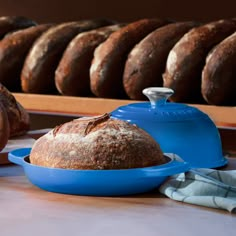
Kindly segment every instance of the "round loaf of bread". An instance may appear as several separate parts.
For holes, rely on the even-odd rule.
[[[162,164],[166,162],[163,154],[158,143],[147,133],[143,130],[125,121],[110,118],[109,114],[103,114],[105,115],[89,118],[81,118],[73,120],[55,128],[37,140],[33,146],[29,157],[32,164],[41,166],[54,168],[73,169],[101,170],[108,169],[124,169],[146,167]]]

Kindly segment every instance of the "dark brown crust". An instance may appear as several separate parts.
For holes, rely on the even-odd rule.
[[[60,24],[51,28],[40,36],[33,45],[26,59],[22,70],[21,79],[22,90],[25,92],[34,93],[52,93],[56,91],[54,79],[54,75],[59,62],[62,55],[65,49],[68,44],[78,33],[111,24],[112,22],[108,20],[102,19],[96,20],[89,20],[74,22],[69,22]]]
[[[163,75],[164,82],[164,86],[171,88],[176,92],[170,97],[171,101],[194,103],[200,103],[204,101],[201,95],[201,75],[203,67],[204,67],[205,59],[208,53],[213,47],[235,31],[236,27],[236,22],[232,20],[225,19],[209,23],[191,30],[181,38],[171,51],[167,59],[167,63],[165,72]]]
[[[0,41],[0,82],[5,86],[11,91],[20,91],[21,85],[20,78],[21,72],[25,58],[33,43],[42,33],[48,29],[52,25],[46,24],[48,25],[39,25],[27,28],[28,29],[19,30],[6,37]]]
[[[56,71],[55,76],[55,81],[57,89],[60,93],[64,95],[75,96],[91,96],[89,71],[95,48],[101,43],[113,32],[121,28],[124,25],[114,25],[110,26],[102,27],[101,28],[78,34],[69,44],[64,52]]]
[[[0,17],[0,39],[4,37],[4,36],[10,32],[20,29],[22,29],[37,25],[38,24],[34,21],[28,18],[21,16],[2,16],[4,17]]]
[[[202,77],[202,85],[201,89],[203,97],[209,104],[218,105],[229,105],[236,106],[236,77],[235,79],[236,73],[236,33],[235,33],[228,37],[216,46],[208,56],[206,60],[206,64],[203,70]]]
[[[7,114],[4,107],[3,106],[1,102],[0,103],[0,153],[2,150],[6,145],[8,141],[10,131],[9,128],[9,124]]]
[[[94,56],[90,70],[90,80],[91,89],[94,94],[99,97],[122,98],[127,97],[124,90],[122,80],[125,63],[127,58],[128,54],[133,47],[149,33],[157,28],[167,24],[168,20],[154,19],[143,19],[131,23],[119,30],[111,34],[106,41],[101,44],[97,47],[95,51]]]
[[[25,134],[29,129],[30,127],[30,121],[29,116],[25,109],[17,102],[15,98],[4,86],[0,84],[0,102],[5,109],[8,119],[10,128],[10,132],[9,137],[17,136]]]
[[[59,126],[45,135],[38,139],[34,145],[30,154],[30,162],[36,165],[48,167],[72,169],[123,169],[144,167],[162,164],[166,162],[162,152],[157,142],[148,134],[144,130],[140,129],[136,126],[124,121],[111,119],[108,114],[104,114],[103,116],[97,117],[77,119]]]
[[[142,100],[147,98],[142,94],[142,90],[148,87],[159,87],[163,86],[163,82],[162,75],[165,69],[166,60],[169,52],[178,40],[188,31],[192,28],[198,25],[200,25],[195,22],[178,22],[163,26],[159,28],[152,32],[136,45],[129,54],[127,61],[126,61],[123,79],[123,84],[126,92],[130,99]]]

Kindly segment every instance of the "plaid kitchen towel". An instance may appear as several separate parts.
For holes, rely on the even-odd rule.
[[[168,197],[175,200],[197,205],[227,210],[232,213],[236,213],[236,170],[220,171],[221,170],[206,169],[202,168],[200,169],[193,169],[188,172],[175,175],[170,177],[159,187],[159,191]]]

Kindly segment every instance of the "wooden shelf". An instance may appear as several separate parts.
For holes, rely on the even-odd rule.
[[[28,110],[34,112],[39,112],[54,113],[66,115],[94,115],[101,114],[115,110],[117,107],[131,103],[141,102],[139,101],[129,100],[109,99],[97,98],[77,97],[73,97],[54,95],[22,94],[24,93],[13,93],[16,99]],[[198,108],[202,111],[209,115],[216,124],[218,126],[236,127],[236,107],[226,107],[207,105],[190,105]]]
[[[125,105],[132,102],[131,100],[106,99],[98,98],[78,97],[74,97],[55,95],[47,95],[31,94],[13,93],[16,99],[28,110],[43,112],[56,113],[66,114],[79,115],[95,115],[104,113],[109,112],[117,108],[118,106]]]

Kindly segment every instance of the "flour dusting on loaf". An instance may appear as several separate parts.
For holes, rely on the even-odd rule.
[[[96,117],[77,119],[57,127],[36,141],[32,149],[30,156],[30,162],[33,164],[47,167],[73,169],[123,169],[144,167],[162,164],[165,163],[164,157],[159,145],[150,135],[140,128],[125,121],[110,118],[109,114],[104,114],[104,115]]]
[[[169,53],[166,65],[167,70],[171,71],[169,72],[172,73],[176,70],[177,57],[177,53],[176,55],[175,51],[170,51],[170,53]],[[173,79],[175,79],[174,77]]]

